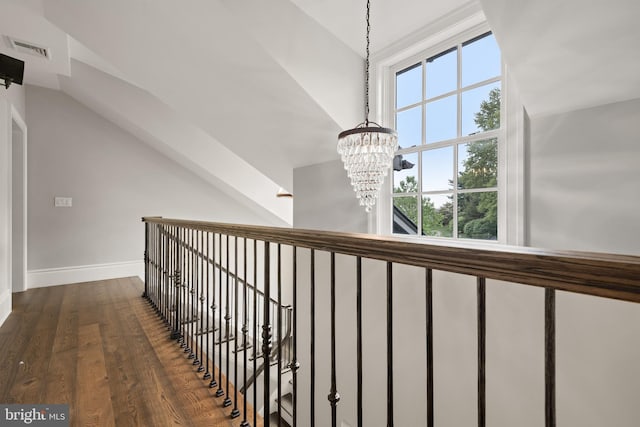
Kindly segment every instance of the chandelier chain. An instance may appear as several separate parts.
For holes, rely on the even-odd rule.
[[[369,78],[370,56],[370,0],[367,0],[366,19],[366,48],[365,83],[365,126],[368,126],[369,122]]]

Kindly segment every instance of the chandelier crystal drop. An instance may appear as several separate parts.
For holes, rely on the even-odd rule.
[[[370,0],[367,0],[366,23],[365,110],[365,121],[354,128],[341,132],[338,137],[337,151],[341,156],[343,163],[360,204],[365,207],[366,212],[370,212],[375,204],[382,184],[389,170],[398,147],[398,140],[396,131],[369,121],[369,76],[370,54],[369,50],[370,42]]]

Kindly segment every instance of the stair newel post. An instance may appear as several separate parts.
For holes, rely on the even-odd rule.
[[[293,397],[293,423],[292,427],[297,427],[297,375],[300,365],[297,359],[297,315],[298,311],[297,306],[297,246],[293,246],[293,321],[293,355],[290,366],[292,372],[293,380],[292,388],[293,394],[292,399]]]
[[[230,341],[231,337],[230,332],[231,315],[230,302],[230,261],[229,257],[230,253],[229,246],[230,241],[229,239],[229,235],[226,235],[226,246],[225,250],[226,256],[226,284],[225,307],[225,329],[226,351],[226,367],[225,371],[226,379],[226,396],[223,402],[223,407],[229,407],[232,403],[229,392],[230,379]]]
[[[206,243],[203,247],[204,255],[203,260],[206,270],[205,275],[206,297],[206,301],[204,309],[202,313],[206,318],[204,334],[206,334],[206,342],[204,355],[205,359],[205,373],[202,379],[206,380],[211,378],[209,351],[210,352],[210,320],[208,312],[210,304],[210,272],[211,268],[210,261],[210,255],[211,251],[210,242],[211,236],[208,230],[205,234]]]
[[[238,254],[238,237],[234,235],[234,290],[233,288],[234,296],[234,333],[233,331],[234,340],[234,397],[233,401],[234,407],[231,413],[231,417],[234,418],[240,416],[240,412],[238,408],[238,340],[239,313],[238,300],[239,295]]]
[[[264,427],[270,427],[270,422],[268,413],[270,405],[270,371],[269,366],[272,347],[272,327],[270,323],[270,243],[266,240],[264,243],[264,301],[262,334],[263,344],[262,348],[263,352],[263,360],[265,365],[263,381],[264,381],[263,391],[264,407]]]
[[[247,285],[248,281],[247,272],[247,239],[246,236],[243,240],[243,277],[244,281],[243,288],[243,324],[242,328],[243,340],[243,384],[244,395],[243,404],[243,419],[239,427],[249,427],[250,425],[247,419],[247,399],[246,395],[247,385],[247,368],[248,358],[247,354],[249,350],[247,342],[248,326],[248,309],[247,304],[248,290]]]
[[[331,293],[330,300],[331,342],[331,389],[328,398],[331,408],[331,423],[332,427],[337,427],[337,404],[341,398],[337,390],[336,367],[336,295],[336,283],[335,260],[335,253],[331,251],[330,280]]]

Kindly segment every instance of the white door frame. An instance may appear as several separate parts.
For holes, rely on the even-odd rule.
[[[14,236],[13,226],[13,203],[10,213],[10,226],[9,230],[11,234],[10,243],[9,259],[10,271],[10,278],[12,285],[12,292],[21,292],[27,290],[27,127],[25,121],[15,107],[11,105],[10,112],[11,140],[9,144],[9,158],[10,170],[9,177],[11,182],[10,187],[10,199],[12,204],[13,202],[14,189],[13,174],[14,165],[13,156],[13,148],[16,143],[21,144],[22,151],[22,155],[20,159],[22,172],[22,199],[20,200],[23,226],[19,237]],[[22,258],[21,267],[21,274],[16,275],[13,270],[14,255]],[[14,241],[15,237],[22,240],[20,253],[14,253]],[[19,132],[14,132],[14,124],[19,130]],[[21,278],[17,281],[13,278]]]

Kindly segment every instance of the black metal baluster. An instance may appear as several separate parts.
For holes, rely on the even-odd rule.
[[[293,393],[293,411],[292,415],[293,419],[293,423],[292,427],[297,427],[297,373],[300,367],[300,365],[297,359],[297,316],[298,312],[297,303],[297,246],[293,246],[293,356],[290,367],[292,371],[293,381],[292,387]]]
[[[310,426],[315,427],[315,250],[311,248],[310,257]]]
[[[142,297],[149,300],[149,258],[148,254],[149,248],[149,223],[145,221],[144,227],[145,225],[145,235],[144,258],[144,289]]]
[[[231,417],[234,418],[240,416],[240,412],[238,408],[238,336],[239,317],[238,308],[238,254],[238,237],[234,235],[234,290],[235,294],[234,303],[234,402],[233,400],[234,407],[231,413]]]
[[[166,287],[162,293],[162,297],[164,302],[161,307],[162,317],[165,323],[171,330],[175,330],[174,324],[175,316],[172,316],[171,305],[173,301],[172,296],[173,283],[172,282],[175,278],[174,254],[175,250],[175,242],[171,240],[170,225],[164,228],[165,245],[163,249],[164,253],[163,254],[163,258],[166,262],[164,267],[166,278]]]
[[[247,402],[246,389],[247,391],[248,353],[249,349],[247,344],[248,324],[248,309],[247,305],[248,291],[247,285],[248,281],[247,272],[247,240],[245,236],[243,240],[243,276],[244,280],[243,293],[243,324],[242,328],[243,338],[243,384],[243,420],[240,425],[240,427],[249,427],[250,425],[247,419]]]
[[[277,248],[277,304],[276,308],[277,312],[277,346],[278,350],[277,353],[277,394],[278,404],[277,409],[279,424],[282,419],[282,406],[281,402],[282,398],[282,348],[283,344],[282,323],[282,290],[281,245],[279,242]]]
[[[173,281],[175,281],[176,273],[176,263],[175,259],[176,253],[176,242],[172,238],[172,227],[166,226],[165,231],[167,240],[165,250],[167,253],[166,258],[167,262],[166,267],[168,274],[167,286],[163,294],[164,302],[163,307],[165,322],[171,331],[176,329],[175,322],[175,316],[172,310],[175,304],[175,300],[174,296],[175,288]]]
[[[149,224],[149,253],[149,264],[150,268],[149,273],[150,286],[149,295],[149,301],[155,309],[155,279],[156,275],[155,260],[155,249],[156,245],[155,234],[155,224]]]
[[[173,249],[173,244],[170,233],[171,227],[167,225],[164,229],[162,256],[163,275],[164,275],[163,281],[165,285],[162,294],[162,304],[160,307],[160,313],[163,321],[169,326],[171,326],[171,310],[166,309],[171,303],[171,293],[172,279],[174,281],[175,273],[172,269],[175,267],[169,262],[171,258],[171,252]]]
[[[265,365],[263,381],[264,380],[263,394],[264,404],[264,427],[269,427],[270,423],[268,411],[270,406],[270,358],[272,346],[272,327],[270,323],[270,243],[266,241],[264,243],[264,322],[262,327],[263,349],[263,360]]]
[[[477,277],[477,306],[478,351],[478,427],[485,427],[486,423],[486,373],[485,369],[486,355],[486,279],[482,277]]]
[[[181,302],[180,315],[181,345],[188,353],[188,332],[186,328],[187,326],[185,322],[187,319],[187,306],[188,302],[186,288],[187,288],[186,281],[188,278],[188,254],[186,246],[187,238],[187,229],[182,229],[180,234],[181,236],[179,241],[181,246],[181,253],[180,257],[182,266],[182,271],[180,283],[180,298]]]
[[[331,293],[330,297],[331,335],[330,343],[331,351],[331,389],[328,398],[331,408],[331,423],[332,427],[337,427],[337,404],[340,399],[340,396],[337,391],[336,366],[336,285],[335,260],[335,253],[331,251],[330,272],[330,283]]]
[[[231,319],[230,310],[230,272],[229,268],[230,264],[229,257],[229,235],[226,235],[226,291],[225,312],[226,358],[226,370],[225,370],[227,394],[222,406],[227,407],[232,404],[229,393],[230,362],[230,323]]]
[[[356,270],[357,292],[356,309],[357,313],[357,369],[357,423],[358,427],[363,427],[363,415],[362,411],[363,397],[363,379],[362,366],[363,362],[362,345],[362,259],[359,255],[356,260]]]
[[[393,264],[391,262],[387,262],[387,335],[387,426],[392,427],[394,424],[394,397],[393,393],[394,389],[393,378],[393,326],[393,274],[392,268]]]
[[[555,290],[546,287],[545,292],[545,427],[555,427],[556,423],[555,394],[555,360],[556,356],[555,345]]]
[[[218,268],[219,272],[219,279],[218,283],[219,287],[219,296],[218,303],[220,304],[219,317],[219,328],[220,332],[218,341],[220,346],[218,349],[219,359],[218,371],[219,375],[218,380],[218,389],[216,392],[216,397],[221,397],[224,395],[224,391],[222,388],[223,381],[222,380],[222,317],[222,248],[222,235],[220,232],[219,237],[219,264]]]
[[[164,310],[164,299],[166,287],[169,279],[167,275],[172,273],[167,273],[165,263],[164,252],[166,245],[166,241],[168,237],[161,228],[158,233],[159,244],[158,251],[158,269],[159,273],[158,280],[159,287],[157,308],[159,317],[166,322]]]
[[[195,279],[194,270],[193,229],[188,231],[187,243],[187,247],[189,259],[188,262],[189,275],[186,277],[190,277],[190,282],[187,287],[187,293],[190,302],[189,307],[189,314],[185,320],[188,337],[188,347],[184,350],[188,352],[188,359],[194,359],[193,327],[195,321],[194,316],[194,287]]]
[[[256,375],[257,371],[258,327],[258,304],[257,306],[258,296],[257,289],[258,285],[257,264],[257,240],[254,240],[253,251],[253,270],[254,274],[253,287],[253,361],[253,376],[254,380],[253,385],[253,404],[254,408],[253,415],[253,423],[254,427],[258,426],[257,425],[257,379]]]
[[[181,343],[182,339],[180,322],[181,310],[181,300],[180,296],[181,282],[181,267],[180,236],[180,230],[175,226],[174,233],[174,240],[173,244],[174,256],[174,272],[173,277],[174,283],[171,291],[172,299],[175,309],[173,319],[173,326],[170,338]]]
[[[172,276],[171,275],[171,271],[168,271],[169,266],[167,265],[165,253],[168,245],[168,235],[164,227],[159,233],[159,245],[158,258],[160,274],[159,280],[160,288],[158,306],[158,313],[163,322],[167,323],[168,319],[167,319],[164,305],[167,297],[167,289],[170,284]],[[170,320],[168,323],[171,324]]]
[[[426,385],[427,405],[427,427],[434,427],[434,392],[433,369],[433,298],[432,294],[433,290],[433,284],[432,269],[426,269],[425,297],[426,315],[426,363],[427,381]]]
[[[212,311],[212,341],[211,350],[212,354],[211,361],[212,365],[211,372],[211,380],[209,386],[211,388],[217,387],[218,383],[215,377],[216,346],[216,332],[219,328],[216,327],[216,277],[216,270],[217,266],[216,259],[216,233],[213,233],[211,245],[212,249],[212,254],[211,258],[212,262],[212,302],[210,307]],[[218,250],[218,256],[220,256],[220,252]]]
[[[191,352],[189,358],[193,360],[194,367],[200,363],[197,357],[197,319],[198,321],[197,307],[198,295],[197,297],[198,286],[197,253],[197,231],[192,229],[191,231],[192,239],[191,249],[192,257],[192,262],[191,266],[192,272],[191,297],[192,302],[191,311],[190,327],[191,335]]]
[[[206,267],[206,276],[205,280],[206,286],[206,320],[205,324],[206,330],[202,334],[206,334],[205,367],[205,373],[203,376],[204,381],[212,377],[210,369],[210,359],[209,355],[210,349],[210,325],[209,321],[210,293],[210,284],[211,286],[210,275],[211,267],[209,259],[211,252],[211,234],[207,230],[206,235],[206,245],[202,248],[206,247],[206,250],[204,258],[204,264]],[[203,316],[205,316],[205,311],[203,311]]]
[[[200,275],[199,297],[200,305],[199,318],[200,316],[199,343],[198,347],[199,351],[199,362],[198,372],[204,372],[205,370],[203,362],[204,357],[203,350],[203,343],[205,331],[204,328],[204,318],[205,314],[204,307],[205,298],[204,293],[204,288],[205,284],[204,279],[204,232],[200,230],[196,232],[200,237],[200,243],[198,251],[198,262],[197,264]]]
[[[160,230],[158,233],[157,266],[158,268],[158,284],[159,288],[158,297],[157,308],[158,316],[162,318],[163,316],[162,304],[162,300],[161,296],[163,291],[166,279],[164,268],[163,246],[166,235],[165,237]]]

